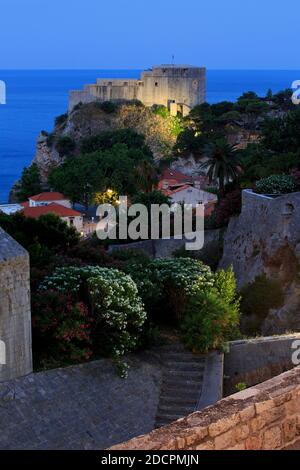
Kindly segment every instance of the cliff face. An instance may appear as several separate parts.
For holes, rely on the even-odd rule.
[[[74,155],[79,154],[80,150],[80,142],[82,138],[96,135],[104,131],[128,128],[132,129],[145,136],[146,143],[148,144],[152,151],[156,160],[170,156],[176,139],[173,129],[173,123],[172,118],[164,118],[155,114],[148,108],[142,106],[131,104],[124,104],[120,106],[113,112],[105,112],[98,103],[89,103],[76,108],[57,124],[52,134],[48,136],[43,133],[38,137],[35,157],[33,161],[39,166],[43,183],[47,182],[48,173],[50,168],[61,163],[64,159],[64,155],[60,154],[57,148],[57,142],[62,138],[68,136],[74,141],[75,145]]]
[[[236,274],[239,288],[254,281],[257,276],[265,274],[267,278],[279,281],[285,297],[283,306],[276,310],[270,310],[262,326],[262,333],[271,334],[300,330],[300,193],[288,194],[274,199],[256,195],[248,191],[244,191],[242,210],[240,216],[231,219],[224,241],[224,254],[220,266],[224,268],[232,265]]]

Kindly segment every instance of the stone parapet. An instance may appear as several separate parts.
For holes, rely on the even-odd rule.
[[[299,367],[260,384],[226,398],[200,412],[197,412],[175,422],[170,425],[111,448],[111,450],[249,450],[261,450],[282,449],[292,444],[298,440],[300,435],[300,368]]]

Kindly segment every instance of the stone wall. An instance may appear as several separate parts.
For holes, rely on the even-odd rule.
[[[250,387],[267,380],[293,368],[292,355],[296,350],[292,347],[294,342],[300,340],[300,333],[296,334],[276,336],[270,337],[256,338],[248,340],[242,340],[230,342],[230,351],[224,355],[224,389],[225,395],[230,395],[236,391],[235,384],[243,383]],[[297,349],[300,347],[297,343]]]
[[[0,228],[0,340],[5,343],[6,355],[6,364],[0,365],[0,382],[8,380],[24,375],[29,374],[32,370],[31,329],[29,259],[28,253],[16,242],[10,237]]]
[[[111,450],[215,450],[265,450],[282,449],[300,439],[300,368],[296,368],[268,381],[219,401],[216,405],[207,408],[175,422],[170,425],[111,448]]]
[[[79,103],[88,103],[94,101],[124,101],[138,100],[151,107],[155,104],[168,107],[172,115],[177,115],[177,111],[186,116],[192,108],[204,102],[206,94],[206,69],[197,67],[161,65],[163,66],[156,66],[149,70],[142,73],[139,80],[131,79],[97,79],[96,84],[86,85],[83,90],[75,90],[70,92],[69,99],[69,112]]]
[[[165,258],[172,257],[176,251],[183,248],[188,241],[184,238],[181,240],[172,239],[147,240],[126,244],[114,245],[109,246],[109,252],[126,249],[143,251],[147,255],[152,258]],[[205,231],[204,242],[204,246],[201,250],[193,252],[205,262],[209,262],[210,258],[216,256],[220,247],[222,231],[218,229],[216,230],[209,230]]]
[[[274,198],[256,194],[249,190],[244,190],[242,194],[242,210],[240,216],[231,218],[224,240],[224,252],[220,267],[226,268],[232,264],[236,276],[239,288],[254,281],[256,277],[265,274],[267,278],[278,281],[283,290],[285,297],[282,307],[270,311],[262,326],[261,333],[265,335],[282,334],[291,331],[300,331],[300,196],[300,192],[289,194]]]

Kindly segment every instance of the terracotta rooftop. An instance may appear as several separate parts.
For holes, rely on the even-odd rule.
[[[74,210],[55,203],[51,203],[50,205],[44,206],[31,207],[25,206],[24,209],[23,213],[26,217],[37,218],[41,216],[41,215],[45,215],[51,213],[52,213],[60,217],[72,217],[81,216],[81,213]]]
[[[160,180],[175,180],[179,182],[192,182],[192,178],[180,172],[174,170],[174,171],[170,169],[165,169],[162,174]]]
[[[69,199],[61,193],[57,192],[44,192],[30,197],[29,199],[33,200],[34,201],[52,201]]]

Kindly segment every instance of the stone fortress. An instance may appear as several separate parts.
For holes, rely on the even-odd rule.
[[[117,102],[137,100],[141,101],[145,106],[162,105],[166,106],[174,117],[178,114],[186,116],[190,111],[195,106],[205,102],[206,96],[206,69],[204,68],[185,65],[158,65],[142,73],[140,79],[97,79],[96,84],[85,85],[84,90],[75,90],[70,92],[69,101],[69,112],[80,103],[113,101]]]

